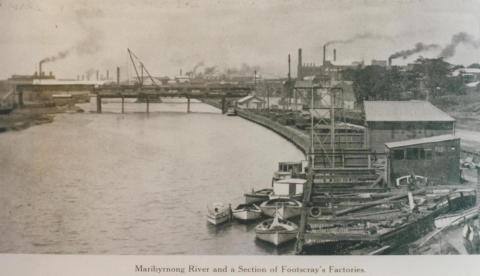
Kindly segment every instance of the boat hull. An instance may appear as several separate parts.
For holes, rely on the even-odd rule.
[[[212,224],[214,225],[218,225],[227,222],[230,218],[230,216],[228,215],[216,216],[208,215],[207,217],[207,221]]]
[[[245,194],[245,202],[246,204],[261,203],[269,199],[269,196],[267,195],[261,195]]]
[[[240,211],[233,211],[233,214],[234,218],[235,218],[242,221],[249,221],[256,220],[260,218],[262,214],[260,211],[255,211],[244,210]]]
[[[274,217],[277,212],[281,218],[286,219],[294,217],[299,216],[301,212],[301,207],[299,206],[283,206],[279,208],[274,206],[261,206],[260,208],[264,214],[270,217]]]
[[[270,243],[276,246],[278,246],[289,241],[296,239],[296,238],[298,231],[279,231],[271,230],[269,231],[256,231],[256,235],[257,239],[265,241]]]

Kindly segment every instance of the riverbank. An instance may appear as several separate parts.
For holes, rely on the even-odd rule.
[[[62,113],[73,113],[82,112],[84,110],[74,105],[66,105],[64,106],[52,106],[32,107],[18,108],[14,110],[8,114],[0,114],[0,132],[13,131],[23,130],[32,126],[49,123],[53,121],[55,115]]]
[[[281,124],[259,115],[257,115],[249,111],[237,109],[237,115],[245,119],[253,122],[263,126],[273,131],[283,137],[289,141],[302,151],[305,155],[307,154],[310,146],[310,139],[308,135],[292,127]]]

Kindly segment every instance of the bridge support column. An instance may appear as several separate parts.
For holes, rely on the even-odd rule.
[[[223,97],[222,96],[221,103],[222,114],[225,114],[226,112],[226,99],[227,98]]]
[[[124,98],[122,95],[122,99],[121,97],[122,100],[121,109],[122,115],[124,112]]]
[[[146,97],[146,112],[149,113],[149,97]]]
[[[97,108],[97,113],[102,113],[102,100],[100,95],[98,93],[96,98]]]
[[[23,108],[24,107],[23,92],[24,91],[18,91],[18,104],[19,108]]]
[[[187,97],[187,113],[188,113],[192,112],[190,110],[190,97]]]

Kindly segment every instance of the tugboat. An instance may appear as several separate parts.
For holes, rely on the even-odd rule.
[[[287,220],[281,219],[278,217],[281,216],[277,213],[274,218],[266,220],[259,224],[255,228],[256,238],[273,244],[273,245],[278,246],[284,243],[295,239],[298,233],[298,225]]]

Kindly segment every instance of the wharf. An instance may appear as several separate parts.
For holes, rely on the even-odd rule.
[[[239,109],[237,109],[237,115],[243,118],[256,123],[265,127],[275,132],[288,140],[292,143],[298,148],[306,155],[308,153],[310,145],[310,137],[305,133],[293,127],[288,126],[281,124],[263,116],[255,114],[251,112]]]

